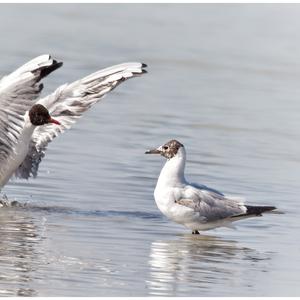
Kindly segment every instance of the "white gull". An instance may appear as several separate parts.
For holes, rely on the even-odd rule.
[[[171,220],[183,225],[192,230],[192,233],[197,234],[201,231],[208,230],[223,226],[230,227],[232,222],[250,217],[259,216],[263,213],[277,209],[273,206],[253,206],[245,205],[242,198],[227,196],[216,190],[200,184],[192,184],[187,182],[184,175],[186,156],[185,146],[176,140],[172,140],[157,148],[146,151],[146,154],[159,154],[168,159],[160,173],[154,193],[156,203],[161,212]]]
[[[44,86],[39,82],[47,75],[62,66],[62,63],[52,59],[50,55],[41,55],[25,64],[12,73],[0,79],[0,190],[13,175],[20,178],[36,177],[39,164],[44,156],[47,145],[58,135],[67,129],[81,117],[83,113],[100,100],[105,95],[125,80],[145,73],[146,65],[138,62],[120,64],[96,72],[72,83],[62,85],[53,93],[41,99],[37,99]]]

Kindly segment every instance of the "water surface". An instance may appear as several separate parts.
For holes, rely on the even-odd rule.
[[[0,12],[1,73],[5,74],[37,55],[47,52],[64,61],[64,66],[45,80],[45,95],[61,84],[77,79],[98,69],[126,61],[142,61],[149,65],[149,74],[124,83],[93,108],[70,130],[51,143],[35,180],[10,182],[3,191],[11,201],[18,200],[22,207],[0,208],[0,295],[59,296],[299,296],[300,255],[299,230],[299,203],[300,49],[300,7],[296,5],[28,5],[2,5]],[[162,158],[145,156],[144,151],[167,141],[174,137],[186,145],[188,156],[186,175],[189,180],[206,184],[226,193],[245,197],[250,204],[276,205],[285,214],[247,220],[237,224],[237,230],[222,228],[197,236],[190,235],[189,230],[170,222],[160,214],[153,200],[153,191],[163,162]]]

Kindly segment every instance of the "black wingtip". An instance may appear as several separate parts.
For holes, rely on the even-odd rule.
[[[57,66],[57,68],[60,68],[63,64],[63,62],[58,62],[57,60],[53,60],[53,64]]]
[[[41,92],[42,91],[44,87],[43,83],[40,83],[38,86],[38,92]]]
[[[57,60],[53,60],[53,62],[50,66],[46,66],[38,70],[40,72],[39,76],[39,80],[40,80],[47,76],[51,73],[59,68],[63,65],[63,62],[58,62]]]
[[[144,74],[148,73],[147,70],[143,69],[149,66],[148,65],[144,63],[142,63],[142,74]]]
[[[256,215],[258,216],[262,214],[263,213],[274,210],[277,208],[274,206],[248,206],[246,205],[247,210],[246,214],[249,215]]]
[[[247,209],[246,213],[238,215],[232,216],[231,218],[247,217],[250,216],[262,216],[263,213],[269,212],[274,210],[277,209],[275,206],[253,206],[245,205],[246,209]]]

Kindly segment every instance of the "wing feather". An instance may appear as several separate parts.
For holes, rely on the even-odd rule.
[[[24,125],[24,116],[27,110],[34,104],[44,85],[38,82],[44,77],[61,66],[63,64],[52,59],[50,55],[42,55],[30,61],[19,68],[15,71],[8,75],[3,77],[0,81],[0,183],[2,177],[4,174],[7,167],[7,161],[15,147]]]
[[[143,68],[147,66],[140,63],[126,63],[107,68],[96,72],[72,83],[63,85],[50,95],[36,102],[45,106],[53,117],[62,124],[59,126],[50,124],[36,128],[32,137],[30,146],[30,150],[22,165],[20,166],[15,175],[22,178],[36,177],[39,164],[44,156],[48,144],[61,133],[68,129],[93,105],[103,98],[107,93],[111,91],[124,81],[128,79],[142,74],[146,72]]]
[[[229,197],[221,194],[216,193],[210,190],[206,190],[198,189],[192,186],[188,186],[179,194],[181,194],[175,202],[180,205],[188,207],[199,213],[202,218],[206,222],[211,222],[241,214],[246,212],[246,208],[243,202],[242,198],[233,197]]]

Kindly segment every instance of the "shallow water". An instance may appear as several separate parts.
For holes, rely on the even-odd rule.
[[[20,207],[1,207],[0,212],[0,295],[63,296],[299,296],[300,255],[299,228],[299,177],[300,41],[300,7],[295,5],[20,5],[0,5],[1,73],[5,74],[37,55],[49,52],[65,62],[64,67],[45,80],[45,95],[61,84],[74,80],[103,67],[127,61],[143,61],[149,65],[149,74],[124,83],[88,112],[72,129],[51,143],[36,180],[10,182],[3,191],[11,201],[18,200]],[[266,216],[237,223],[237,230],[222,228],[195,237],[186,229],[170,222],[160,214],[153,200],[153,191],[163,162],[162,158],[145,156],[144,151],[165,142],[175,137],[185,144],[188,155],[186,175],[192,181],[206,184],[225,193],[245,196],[250,204],[275,205],[286,214]]]

